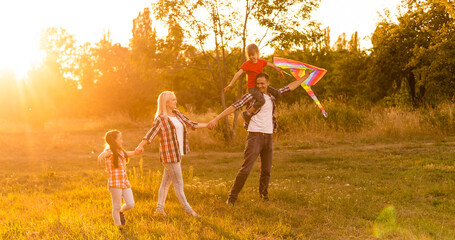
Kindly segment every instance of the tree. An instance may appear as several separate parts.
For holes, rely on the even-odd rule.
[[[132,79],[135,77],[134,72],[129,60],[130,58],[130,54],[128,48],[123,47],[119,44],[113,44],[108,31],[99,42],[95,44],[93,51],[96,61],[96,71],[98,75],[95,81],[95,88],[90,98],[91,100],[90,104],[86,107],[95,110],[99,114],[109,114],[113,112],[127,112],[133,105],[136,99],[135,89],[137,89],[136,85],[132,83]]]
[[[43,31],[41,36],[40,47],[45,53],[43,61],[36,67],[29,72],[29,80],[27,98],[27,105],[30,110],[30,119],[35,122],[38,126],[42,127],[44,123],[48,118],[71,113],[70,107],[73,102],[75,92],[77,88],[77,82],[73,77],[70,63],[75,50],[74,45],[75,41],[74,37],[61,28],[52,27]]]
[[[135,96],[134,104],[129,107],[129,114],[133,117],[143,117],[150,116],[152,106],[156,104],[156,98],[163,85],[159,78],[159,70],[163,65],[163,61],[168,61],[173,57],[166,54],[166,58],[158,56],[162,53],[159,52],[160,44],[157,38],[155,29],[152,28],[152,22],[149,8],[144,8],[133,21],[133,28],[132,30],[133,36],[130,42],[131,55],[128,62],[131,62],[131,66],[134,70],[131,74],[129,80],[129,84],[135,87],[131,89]],[[147,111],[144,112],[144,106]]]
[[[279,49],[288,49],[292,47],[308,48],[315,43],[321,38],[322,34],[319,28],[319,23],[313,20],[310,20],[310,14],[318,7],[319,1],[303,0],[271,1],[265,0],[256,0],[254,6],[256,6],[252,13],[259,25],[265,27],[266,30],[263,36],[259,41],[261,42],[267,34],[272,37],[265,43]]]
[[[265,28],[263,36],[255,34],[259,43],[267,36],[271,36],[267,41],[266,45],[276,44],[284,47],[305,45],[313,36],[304,30],[300,20],[309,18],[309,12],[317,6],[313,1],[304,0],[282,1],[274,1],[273,3],[263,0],[246,1],[244,5],[236,1],[201,0],[187,1],[178,0],[172,1],[160,0],[153,6],[154,12],[158,19],[170,26],[177,24],[184,29],[185,39],[189,42],[193,43],[205,61],[204,68],[200,65],[196,66],[186,65],[187,68],[198,68],[202,71],[210,73],[211,84],[219,94],[221,108],[226,108],[226,97],[224,90],[228,76],[232,76],[239,67],[242,61],[238,61],[232,72],[230,72],[232,62],[227,61],[231,53],[235,55],[239,39],[242,43],[240,58],[246,61],[244,51],[247,39],[247,23],[251,20],[255,20],[256,24]],[[232,132],[226,117],[222,125],[224,130],[225,139],[229,141],[233,136],[238,117],[235,114]],[[237,98],[242,92],[241,82],[239,83]],[[239,21],[240,17],[239,12],[244,12],[243,21]],[[310,22],[307,26],[312,27],[316,23]],[[299,15],[293,15],[296,11]]]
[[[370,86],[376,101],[398,90],[391,86],[402,85],[400,81],[408,81],[404,86],[409,86],[412,105],[417,106],[426,99],[430,101],[441,96],[446,99],[454,93],[453,87],[453,65],[449,59],[453,59],[452,43],[454,28],[454,21],[450,13],[453,9],[439,1],[429,0],[425,1],[410,0],[402,2],[406,11],[398,17],[398,23],[393,23],[386,17],[379,22],[372,38],[373,48],[372,56],[371,81],[374,82]],[[436,50],[449,50],[442,53]]]
[[[226,100],[224,90],[227,75],[226,56],[227,41],[231,40],[231,35],[237,32],[233,27],[235,19],[236,12],[230,11],[226,12],[230,6],[230,2],[206,1],[183,1],[179,0],[173,1],[160,0],[154,6],[154,12],[158,19],[164,22],[169,26],[182,26],[181,29],[185,31],[185,37],[194,42],[197,47],[199,52],[204,58],[205,62],[204,67],[198,66],[199,67],[182,64],[185,67],[199,68],[200,70],[209,72],[211,76],[212,85],[219,94],[221,107],[226,108]],[[226,117],[223,122],[225,139],[229,141],[231,137],[229,124]],[[213,51],[208,51],[207,48],[209,36],[212,40]],[[181,45],[180,51],[184,51],[184,45]],[[220,9],[225,9],[225,11],[220,11]]]
[[[360,48],[357,31],[352,35],[349,41],[346,40],[346,33],[341,34],[330,53],[331,57],[329,68],[330,68],[324,80],[325,84],[326,96],[330,97],[339,101],[351,104],[362,105],[368,98],[368,93],[365,92],[366,81],[365,81],[368,68],[368,63],[369,59],[365,51],[360,50]]]

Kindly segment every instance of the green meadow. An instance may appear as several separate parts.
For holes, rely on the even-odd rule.
[[[224,144],[216,131],[201,129],[191,135],[190,142],[193,152],[184,157],[182,165],[185,184],[185,192],[189,202],[201,218],[197,219],[186,216],[171,187],[166,204],[167,218],[154,215],[163,168],[158,159],[158,140],[148,146],[143,156],[132,158],[128,166],[129,175],[136,203],[135,208],[125,214],[127,222],[125,233],[120,232],[113,224],[106,174],[96,163],[96,157],[103,148],[103,136],[106,129],[117,128],[123,132],[125,148],[133,149],[148,129],[150,122],[139,123],[118,120],[65,120],[49,122],[42,130],[20,130],[14,123],[3,123],[0,136],[1,156],[0,181],[0,239],[455,239],[455,138],[420,120],[419,113],[366,113],[358,130],[337,129],[333,122],[350,116],[349,110],[332,111],[332,119],[312,132],[305,126],[301,133],[285,130],[292,127],[292,108],[281,113],[282,133],[275,135],[274,164],[269,192],[271,200],[267,202],[261,201],[258,194],[259,160],[252,172],[234,208],[225,204],[231,186],[242,161],[245,131],[240,128],[234,142],[229,145]],[[202,122],[211,118],[207,116],[190,116]],[[402,119],[403,125],[393,127],[388,121],[400,124],[396,119]],[[312,119],[299,119],[311,125]]]

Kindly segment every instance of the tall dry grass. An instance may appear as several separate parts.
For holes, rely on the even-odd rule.
[[[375,107],[368,109],[357,108],[348,105],[331,102],[324,104],[329,116],[325,119],[319,109],[315,105],[299,103],[287,106],[280,106],[277,113],[280,130],[279,136],[285,140],[289,140],[293,142],[309,142],[329,141],[336,142],[345,140],[348,141],[392,141],[405,139],[410,140],[418,138],[438,138],[440,139],[455,133],[455,127],[454,123],[455,111],[454,113],[455,104],[451,103],[442,104],[436,108],[428,108],[411,110],[397,107],[391,108]]]
[[[349,105],[332,102],[323,103],[329,115],[327,119],[323,117],[318,107],[311,103],[301,102],[290,105],[278,105],[276,113],[279,125],[276,146],[296,146],[303,147],[311,145],[322,145],[334,143],[369,142],[385,142],[428,138],[440,140],[455,133],[455,104],[451,103],[442,104],[435,108],[425,108],[412,110],[398,107],[390,108],[379,107],[367,108],[358,108]],[[67,132],[106,131],[110,129],[118,129],[125,132],[133,132],[137,135],[145,134],[152,124],[152,119],[137,121],[130,119],[127,114],[117,113],[101,118],[73,119],[54,119],[44,123],[44,128],[37,131],[51,132]],[[212,151],[240,150],[244,146],[247,133],[243,128],[243,121],[240,117],[239,123],[235,131],[235,136],[230,142],[225,142],[221,120],[218,127],[214,132],[206,129],[199,129],[190,134],[191,147],[199,152]],[[23,123],[0,120],[0,133],[13,133],[35,131]],[[217,115],[214,111],[203,114],[181,111],[192,120],[199,122],[207,122]],[[228,117],[232,127],[233,115]],[[158,148],[158,144],[154,143],[151,148]]]

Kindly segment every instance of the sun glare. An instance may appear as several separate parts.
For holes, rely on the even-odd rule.
[[[39,30],[35,29],[36,24],[33,20],[25,17],[28,10],[24,10],[22,6],[18,12],[19,4],[12,1],[7,1],[0,4],[0,36],[1,34],[0,43],[0,68],[13,70],[17,79],[21,79],[25,77],[33,62],[39,55],[39,48],[38,44],[39,34]],[[21,11],[23,14],[16,14]]]
[[[77,40],[77,44],[88,42],[98,42],[102,37],[103,33],[109,30],[112,41],[127,46],[131,37],[132,21],[145,7],[150,7],[154,1],[146,0],[140,0],[129,2],[121,0],[101,0],[97,1],[83,0],[71,2],[51,0],[33,1],[0,1],[0,69],[12,69],[18,79],[23,79],[34,64],[40,61],[41,55],[39,48],[39,41],[41,30],[50,27],[62,27]],[[359,37],[368,36],[374,29],[374,22],[378,11],[385,7],[394,8],[400,0],[369,1],[357,0],[338,1],[334,0],[323,0],[313,17],[317,20],[322,22],[324,26],[330,26],[332,31],[332,45],[340,33],[346,32],[348,37],[355,31],[359,31]],[[159,37],[164,37],[167,33],[167,29],[160,22],[152,20],[152,24],[155,28]]]
[[[102,37],[103,33],[109,30],[113,41],[122,45],[127,46],[132,34],[132,20],[146,7],[150,7],[151,2],[148,0],[141,0],[130,2],[126,2],[122,0],[102,0],[98,1],[82,0],[73,2],[50,0],[44,0],[40,1],[0,1],[0,69],[13,69],[17,79],[22,79],[27,76],[27,72],[33,67],[33,65],[38,63],[43,56],[39,48],[39,41],[41,31],[49,27],[62,27],[77,40],[77,44],[81,44],[87,42],[98,42]],[[157,29],[159,35],[163,31]],[[107,10],[105,6],[109,6]]]
[[[0,60],[0,68],[5,69],[10,69],[14,71],[15,75],[18,80],[25,78],[28,70],[32,67],[33,63],[38,59],[40,52],[38,47],[32,39],[18,39],[18,37],[13,38],[9,39],[6,39],[11,41],[5,41],[5,39],[0,39],[0,53],[1,51]]]

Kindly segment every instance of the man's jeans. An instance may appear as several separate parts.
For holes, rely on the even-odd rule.
[[[229,198],[230,201],[235,201],[237,198],[239,193],[243,187],[247,178],[253,167],[256,160],[259,155],[261,156],[261,169],[259,183],[259,192],[261,196],[268,196],[268,188],[272,166],[273,140],[272,134],[252,133],[250,132],[248,135],[244,153],[244,162],[236,177],[235,181],[230,193]]]

